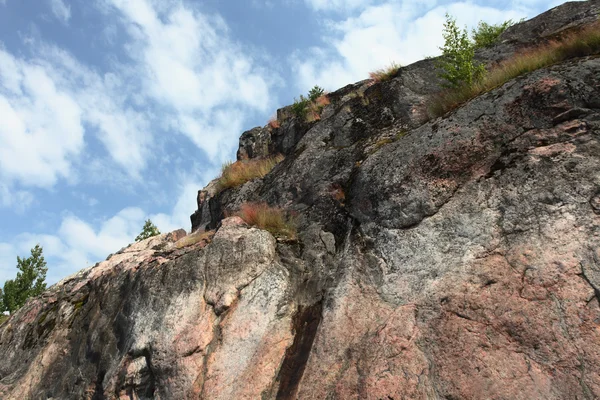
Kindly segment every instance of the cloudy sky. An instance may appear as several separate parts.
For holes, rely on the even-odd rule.
[[[223,162],[234,158],[239,135],[245,130],[265,124],[275,111],[317,83],[330,91],[367,77],[370,71],[395,62],[405,65],[427,56],[438,55],[445,12],[454,15],[461,26],[474,27],[480,19],[492,23],[534,16],[564,1],[537,0],[446,2],[431,0],[203,0],[0,0],[0,284],[16,275],[16,255],[27,256],[36,242],[42,244],[48,264],[49,284],[98,261],[133,241],[148,217],[164,232],[180,228],[190,229],[189,216],[195,209],[196,192],[217,175]]]

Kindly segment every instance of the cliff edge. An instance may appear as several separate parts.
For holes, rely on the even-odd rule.
[[[238,160],[253,160],[280,154],[285,157],[265,177],[223,190],[217,179],[198,193],[198,209],[192,216],[193,234],[177,231],[133,244],[98,264],[52,286],[43,296],[33,299],[0,326],[0,398],[13,399],[413,399],[600,399],[600,56],[573,57],[520,76],[474,98],[441,117],[431,118],[426,107],[441,90],[433,60],[424,60],[403,68],[388,82],[361,81],[330,94],[318,117],[309,122],[292,114],[289,107],[278,110],[278,126],[257,127],[241,135]],[[600,1],[567,3],[506,30],[496,46],[479,51],[476,56],[490,68],[517,53],[598,21]],[[247,203],[266,203],[296,215],[297,235],[292,239],[275,236],[232,215]]]

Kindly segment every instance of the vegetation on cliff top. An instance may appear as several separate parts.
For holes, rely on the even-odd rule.
[[[138,242],[146,239],[151,237],[159,235],[161,233],[158,228],[154,225],[150,219],[149,219],[147,220],[146,220],[141,232],[135,239],[136,242]]]
[[[538,47],[525,50],[506,60],[490,71],[481,79],[470,84],[464,84],[442,93],[433,98],[429,106],[429,117],[438,117],[456,108],[465,102],[486,92],[500,86],[510,80],[524,74],[573,58],[600,54],[600,21],[585,28],[565,34],[560,38]]]
[[[307,96],[300,95],[300,98],[295,100],[291,107],[291,111],[296,117],[304,119],[310,122],[320,119],[320,114],[325,105],[330,104],[324,89],[316,85],[311,89],[310,89]]]

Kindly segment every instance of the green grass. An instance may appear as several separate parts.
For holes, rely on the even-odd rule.
[[[565,35],[562,39],[554,41],[540,47],[527,50],[516,55],[502,63],[497,67],[487,73],[483,79],[471,85],[448,90],[438,94],[430,102],[428,106],[428,112],[431,119],[441,116],[463,104],[467,101],[484,93],[500,86],[510,80],[519,76],[569,59],[600,54],[600,21],[579,31]]]
[[[0,325],[9,319],[11,317],[8,315],[6,315],[2,313],[0,313]]]
[[[218,182],[218,190],[221,191],[228,188],[239,186],[255,178],[261,178],[267,175],[278,163],[282,161],[284,157],[281,154],[273,157],[237,161],[232,163],[230,162],[225,164],[222,169],[222,174]]]

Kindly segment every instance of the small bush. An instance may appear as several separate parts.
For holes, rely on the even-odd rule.
[[[281,154],[273,157],[258,159],[243,160],[225,164],[222,169],[222,174],[218,183],[219,187],[219,191],[229,188],[239,186],[255,178],[261,178],[267,175],[274,167],[285,158]]]
[[[284,237],[290,239],[296,238],[296,225],[294,219],[287,215],[282,209],[268,206],[266,203],[245,203],[241,205],[240,210],[235,215],[239,216],[248,224],[268,231],[277,237]]]
[[[484,66],[474,60],[474,48],[469,39],[466,29],[460,30],[456,24],[456,20],[446,13],[446,20],[443,31],[443,36],[445,41],[444,46],[440,48],[442,55],[437,61],[436,65],[441,71],[438,76],[446,81],[443,86],[450,88],[456,88],[465,85],[471,85],[480,80],[484,76],[485,72]]]
[[[369,73],[369,78],[376,82],[381,82],[388,81],[392,79],[397,75],[398,71],[401,67],[398,63],[392,62],[388,67],[377,70]]]
[[[309,101],[314,102],[319,98],[325,94],[325,90],[319,86],[315,85],[312,89],[310,89],[308,93],[308,97]]]
[[[566,35],[561,40],[555,41],[539,47],[522,52],[505,61],[488,73],[484,79],[472,85],[466,85],[438,94],[431,102],[429,106],[429,117],[438,117],[457,107],[467,101],[481,94],[500,86],[510,80],[524,74],[573,58],[600,54],[600,21],[586,28]]]
[[[296,117],[304,119],[308,122],[320,119],[320,113],[325,105],[329,104],[329,100],[325,94],[324,89],[315,85],[308,93],[308,98],[300,94],[300,98],[295,100],[291,107],[291,111]]]
[[[472,43],[475,48],[489,47],[495,43],[500,35],[507,29],[516,23],[511,20],[509,20],[502,23],[503,24],[492,25],[482,21],[479,22],[477,28],[472,30]]]
[[[154,225],[150,219],[146,220],[141,232],[135,239],[136,242],[138,242],[154,236],[160,235],[161,233],[158,228]]]
[[[300,99],[294,99],[294,102],[291,107],[291,110],[294,115],[299,118],[303,118],[306,116],[308,104],[310,103],[310,101],[302,95],[300,95]]]

